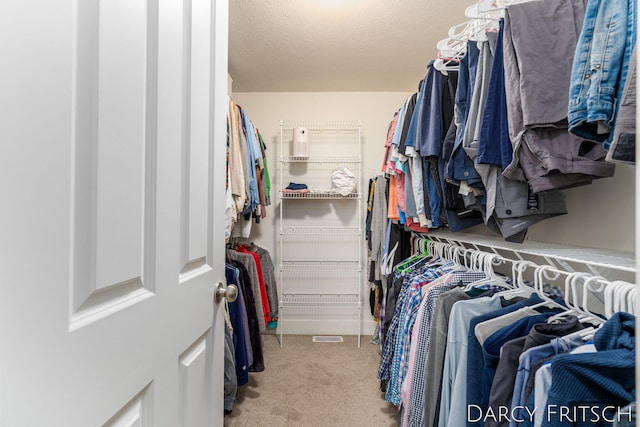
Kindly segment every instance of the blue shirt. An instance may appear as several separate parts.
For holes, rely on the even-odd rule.
[[[636,399],[635,388],[635,316],[628,313],[617,313],[596,332],[593,340],[597,353],[571,354],[562,354],[553,359],[551,366],[553,380],[548,394],[547,405],[549,416],[544,418],[543,427],[578,426],[592,426],[596,423],[590,422],[589,415],[586,420],[578,418],[573,424],[569,423],[566,417],[560,417],[558,408],[563,407],[574,408],[585,403],[602,411],[604,407],[609,405],[624,406]],[[551,408],[556,408],[556,414],[550,413]]]
[[[433,60],[429,63],[430,73],[430,77],[421,108],[418,126],[418,138],[420,142],[420,152],[421,156],[439,156],[441,153],[445,130],[442,122],[443,94],[446,82],[446,76],[432,69]]]
[[[406,380],[411,381],[410,403],[409,407],[404,409],[409,412],[409,425],[422,426],[424,423],[424,409],[425,401],[424,397],[425,381],[431,380],[425,377],[425,370],[428,359],[428,354],[430,345],[431,325],[435,312],[437,301],[441,295],[457,286],[461,283],[466,285],[479,280],[485,279],[486,275],[481,272],[469,271],[453,272],[447,279],[446,282],[434,286],[430,288],[423,300],[423,311],[418,336],[413,338],[417,340],[416,353],[414,366],[413,377]]]
[[[483,351],[474,333],[475,326],[480,323],[517,310],[523,307],[534,305],[543,301],[538,295],[534,294],[525,300],[517,302],[501,309],[479,316],[473,318],[470,322],[468,337],[466,383],[466,405],[481,405],[482,401],[482,378],[481,373],[484,367]],[[481,424],[467,421],[468,426],[476,426]]]
[[[255,128],[247,115],[245,110],[241,108],[243,116],[243,121],[242,125],[244,129],[247,145],[248,159],[248,165],[250,177],[249,187],[250,189],[250,204],[249,206],[250,212],[253,212],[260,202],[255,168],[257,163],[257,159],[261,157],[261,151],[258,139],[257,138]]]
[[[500,359],[500,352],[503,345],[510,340],[527,335],[535,324],[539,323],[543,323],[550,317],[560,310],[555,310],[523,318],[515,322],[511,325],[504,327],[494,333],[484,342],[483,347],[484,367],[482,377],[482,407],[486,408],[489,403],[490,393],[497,366]]]
[[[514,387],[514,391],[511,408],[520,408],[527,403],[526,389],[526,385],[530,375],[532,366],[536,361],[542,360],[559,354],[566,353],[583,344],[582,338],[578,334],[574,334],[563,337],[555,338],[549,343],[528,349],[520,356],[518,369]],[[523,408],[522,413],[518,410],[514,410],[514,415],[510,420],[509,427],[517,427],[516,419],[522,419],[526,416],[526,412]]]
[[[450,417],[455,417],[461,403],[464,410],[462,416],[466,416],[466,411],[464,395],[466,379],[467,353],[466,349],[468,341],[468,337],[470,320],[477,316],[495,311],[501,307],[500,297],[496,296],[456,302],[453,306],[450,315],[448,336],[442,381],[440,411],[438,423],[438,427],[455,426],[454,422],[449,424]]]

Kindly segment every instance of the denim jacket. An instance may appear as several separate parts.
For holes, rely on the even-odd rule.
[[[636,0],[588,0],[583,27],[577,46],[573,62],[568,115],[570,132],[585,139],[605,143],[605,149],[610,143],[618,107],[618,101],[621,97],[636,36]]]

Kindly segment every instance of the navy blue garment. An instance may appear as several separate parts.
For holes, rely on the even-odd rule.
[[[442,124],[443,140],[448,129],[454,117],[455,94],[458,83],[458,72],[450,69],[445,77],[445,81],[442,96],[441,110],[442,118]],[[441,153],[437,153],[438,157]]]
[[[422,157],[423,167],[425,195],[425,206],[429,205],[431,214],[430,218],[432,222],[431,228],[438,228],[447,224],[446,212],[444,208],[444,199],[442,191],[442,185],[440,181],[440,176],[438,167],[439,163],[438,159],[433,156],[428,157]]]
[[[546,322],[549,317],[562,311],[561,308],[536,315],[530,316],[520,319],[512,324],[502,328],[495,332],[486,339],[482,346],[484,362],[484,368],[482,372],[482,397],[481,404],[482,408],[487,408],[489,404],[491,388],[497,367],[500,360],[500,354],[502,346],[507,342],[516,338],[523,337],[529,334],[535,324]]]
[[[606,406],[622,407],[636,399],[635,386],[635,316],[628,313],[617,313],[596,332],[593,340],[597,353],[567,354],[560,355],[553,359],[551,367],[553,379],[546,404],[548,412],[544,418],[543,427],[579,426],[600,426],[611,425],[602,419],[596,422],[591,410],[587,412],[586,417],[578,416],[569,422],[568,417],[560,417],[560,407],[576,408],[582,405],[587,405],[591,408],[599,408],[595,411],[600,415]],[[615,418],[615,412],[603,412],[610,419]],[[577,414],[583,413],[578,409]]]
[[[398,145],[397,149],[400,154],[406,155],[406,149],[407,145],[412,146],[415,144],[415,130],[413,135],[411,137],[411,142],[407,144],[408,137],[412,122],[415,112],[418,93],[414,93],[407,102],[405,106],[405,111],[403,117],[403,124],[402,124],[400,137],[398,141]],[[399,126],[400,124],[396,125]]]
[[[469,329],[467,353],[467,405],[481,405],[482,401],[482,372],[484,365],[483,350],[475,335],[475,326],[480,323],[515,311],[526,306],[531,306],[543,301],[537,294],[533,294],[528,298],[509,305],[509,301],[502,299],[503,308],[499,310],[483,315],[475,317],[471,320]],[[481,426],[480,422],[475,422],[467,421],[467,426]]]
[[[408,127],[408,131],[406,139],[406,146],[413,148],[415,152],[419,152],[420,146],[418,131],[420,116],[423,106],[425,96],[425,92],[430,84],[429,81],[432,77],[433,71],[431,61],[427,67],[427,71],[424,78],[420,81],[418,93],[414,95],[413,99],[415,104],[411,111],[411,120]],[[406,151],[403,151],[402,154],[406,154]]]
[[[449,95],[449,91],[444,91],[447,83],[447,77],[433,68],[433,61],[429,61],[428,68],[418,100],[412,126],[416,125],[416,149],[422,160],[424,197],[426,216],[432,221],[431,228],[439,228],[446,224],[446,218],[443,206],[443,196],[440,181],[440,176],[437,166],[437,157],[441,156],[445,132],[443,125],[443,112],[445,95]],[[453,109],[451,101],[446,109]],[[432,163],[426,158],[431,157]],[[446,96],[447,100],[452,97]]]
[[[262,339],[259,327],[259,321],[257,316],[256,303],[251,285],[251,279],[249,273],[244,265],[240,262],[228,259],[227,258],[226,262],[240,271],[238,285],[242,291],[240,295],[244,300],[248,320],[250,341],[251,343],[253,358],[253,363],[249,370],[252,372],[260,372],[265,370],[262,343]]]
[[[429,66],[428,80],[425,83],[426,88],[422,100],[418,124],[418,138],[420,142],[419,151],[421,156],[437,156],[441,153],[444,137],[446,130],[443,125],[443,95],[447,78],[441,73],[433,69],[433,61],[430,61]]]
[[[456,93],[456,101],[457,127],[455,143],[449,162],[447,170],[447,176],[451,179],[458,182],[462,181],[466,181],[469,186],[482,186],[482,181],[474,166],[474,162],[468,156],[462,146],[463,138],[469,111],[468,105],[472,99],[479,56],[479,50],[475,41],[467,43],[467,50],[460,62],[459,68],[458,85]]]
[[[297,190],[306,189],[308,188],[306,184],[300,183],[296,183],[290,182],[286,189],[293,190]]]
[[[483,223],[482,213],[465,207],[463,199],[459,194],[459,186],[455,185],[446,179],[445,172],[451,152],[453,148],[456,131],[456,126],[454,120],[452,120],[444,141],[442,152],[443,153],[438,163],[441,186],[442,184],[443,199],[445,207],[447,222],[451,231],[456,232]]]
[[[245,343],[245,331],[242,324],[239,301],[237,300],[228,304],[230,318],[233,328],[233,342],[235,350],[235,367],[238,386],[243,385],[248,383],[248,373],[249,371],[247,349]],[[227,265],[225,267],[225,276],[228,284],[233,284],[239,287],[239,279],[235,268]]]
[[[496,42],[485,107],[481,122],[481,128],[478,145],[478,163],[496,165],[505,168],[512,162],[513,154],[513,148],[509,136],[504,72],[503,43],[503,35],[504,19],[500,19],[498,36]]]

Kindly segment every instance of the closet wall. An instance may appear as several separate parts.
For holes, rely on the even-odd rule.
[[[279,120],[307,120],[311,121],[334,120],[362,120],[363,159],[364,185],[368,184],[368,178],[379,173],[388,123],[397,105],[401,104],[411,94],[402,92],[344,93],[266,93],[234,93],[233,97],[235,101],[251,112],[252,121],[259,129],[267,145],[267,152],[272,185],[271,199],[273,204],[267,208],[268,217],[260,224],[252,227],[252,240],[269,250],[277,258],[277,245],[279,229],[279,183],[278,168],[280,133]],[[326,330],[322,333],[333,334],[353,334],[356,329],[350,321],[322,322]],[[289,321],[285,329],[285,333],[318,333],[318,321],[311,324],[302,320]],[[368,289],[363,295],[363,335],[371,335],[375,327],[368,306]],[[319,254],[327,258],[331,258],[331,254]],[[285,140],[291,139],[291,135],[285,135]],[[277,265],[279,259],[273,259]]]
[[[278,220],[278,146],[280,135],[279,120],[361,120],[364,149],[364,186],[369,178],[379,174],[387,128],[393,114],[410,94],[401,92],[320,92],[290,93],[263,92],[259,93],[233,93],[234,100],[251,112],[252,119],[264,138],[268,148],[269,169],[273,171],[272,202],[266,220],[252,229],[252,240],[275,254],[279,227]],[[634,252],[635,246],[635,176],[633,166],[617,165],[614,177],[595,181],[592,185],[565,191],[569,214],[544,221],[530,228],[528,238],[539,241]],[[370,316],[365,292],[365,299],[363,307],[363,334],[371,334],[375,326]],[[494,235],[481,226],[466,231],[481,234]],[[348,334],[355,329],[350,325],[345,325],[343,330],[330,332]],[[294,330],[304,334],[304,324]],[[416,88],[420,77],[416,76]]]

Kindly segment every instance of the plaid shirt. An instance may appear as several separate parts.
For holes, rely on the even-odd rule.
[[[486,275],[482,272],[468,271],[452,273],[446,282],[430,288],[420,308],[424,310],[418,332],[414,337],[411,348],[415,348],[413,367],[413,372],[409,373],[403,397],[407,422],[409,426],[423,427],[424,422],[424,399],[425,381],[430,380],[425,377],[425,368],[427,363],[432,320],[438,298],[444,293],[452,289],[460,284],[467,285],[475,281],[485,279]]]
[[[399,272],[394,272],[394,281],[403,276],[403,282],[397,299],[394,313],[390,313],[385,312],[385,316],[391,316],[391,321],[389,325],[388,330],[384,330],[382,334],[383,338],[383,342],[380,365],[378,373],[379,380],[388,381],[390,378],[390,369],[394,354],[396,338],[401,318],[400,313],[406,301],[408,290],[408,283],[413,277],[418,275],[431,267],[422,266],[413,271]]]
[[[409,277],[402,285],[406,287],[407,291],[400,311],[396,311],[398,315],[398,326],[393,348],[389,376],[389,382],[386,393],[386,400],[396,405],[400,405],[401,397],[400,393],[402,384],[406,374],[409,354],[411,331],[413,327],[422,298],[421,290],[423,286],[428,284],[439,277],[453,270],[457,265],[453,262],[448,262],[436,268],[427,266],[418,270],[417,274]]]
[[[394,346],[398,328],[399,321],[399,313],[406,299],[408,290],[405,288],[403,282],[403,286],[400,291],[396,304],[396,311],[398,314],[393,316],[388,329],[384,334],[384,342],[378,374],[378,378],[381,380],[388,381],[390,377],[390,368],[393,357]]]
[[[383,302],[381,310],[380,324],[381,326],[380,332],[381,342],[381,361],[378,373],[378,378],[383,381],[388,381],[389,377],[389,371],[392,361],[396,335],[399,322],[399,309],[403,304],[405,285],[404,280],[409,280],[426,269],[430,268],[431,263],[424,264],[429,260],[418,260],[412,265],[415,267],[412,271],[409,265],[407,270],[400,272],[394,270],[393,277],[393,283],[402,278],[403,282],[396,303],[394,312],[387,312],[386,302],[388,290],[385,289]],[[388,315],[392,318],[389,324],[388,330],[384,329],[384,323]]]

